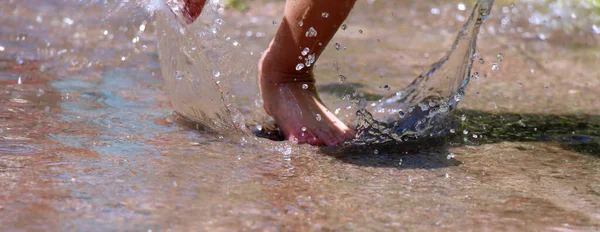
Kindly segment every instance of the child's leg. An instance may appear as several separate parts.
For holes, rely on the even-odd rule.
[[[316,91],[313,74],[314,63],[348,15],[356,0],[287,0],[283,19],[277,32],[269,48],[265,51],[259,65],[261,94],[264,101],[264,108],[274,119],[287,138],[300,143],[309,143],[313,145],[334,145],[345,140],[353,138],[354,132],[329,111],[321,101]]]
[[[289,140],[316,145],[334,145],[345,140],[353,138],[354,132],[330,112],[321,101],[316,91],[312,70],[316,61],[321,53],[349,14],[356,0],[287,0],[283,19],[270,46],[264,53],[259,65],[259,82],[265,110],[271,115]],[[206,0],[173,0],[180,3],[183,15],[187,23],[192,23],[200,14]],[[307,51],[305,55],[303,51]]]

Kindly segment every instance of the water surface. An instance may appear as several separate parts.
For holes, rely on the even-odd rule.
[[[422,231],[440,230],[547,231],[598,231],[600,224],[600,167],[598,141],[600,106],[597,102],[600,71],[596,68],[600,55],[594,12],[581,6],[538,1],[496,2],[492,13],[481,29],[477,50],[484,63],[475,62],[473,69],[480,77],[470,82],[455,117],[454,134],[441,141],[345,149],[320,149],[246,136],[238,141],[223,135],[195,130],[175,122],[159,64],[155,21],[145,8],[135,4],[27,0],[9,1],[0,10],[0,60],[0,195],[0,230],[73,230],[96,231],[116,230],[155,231],[297,230]],[[332,40],[343,48],[328,47],[316,69],[325,102],[351,122],[357,109],[343,97],[356,91],[372,101],[404,87],[447,52],[474,3],[464,2],[465,6],[442,1],[416,1],[396,2],[376,1],[372,4],[360,2],[346,23],[348,27]],[[283,2],[269,2],[244,12],[224,10],[223,22],[237,22],[223,29],[230,35],[231,49],[239,48],[256,61],[275,29]],[[240,112],[260,118],[258,106],[247,104]],[[498,71],[491,70],[499,52],[504,55]],[[253,83],[249,73],[239,83]],[[339,83],[339,75],[347,76],[344,84]],[[222,79],[231,74],[220,69]]]

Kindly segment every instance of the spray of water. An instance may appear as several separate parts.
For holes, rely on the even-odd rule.
[[[205,129],[222,132],[242,133],[246,130],[244,117],[236,106],[242,104],[234,104],[232,92],[233,88],[241,86],[249,90],[255,88],[254,78],[257,74],[255,68],[259,55],[250,54],[244,50],[239,42],[231,39],[226,32],[220,32],[226,22],[218,16],[218,5],[211,2],[205,7],[201,16],[195,23],[188,25],[180,23],[173,13],[178,14],[176,7],[172,7],[168,4],[156,11],[157,29],[161,70],[170,99],[177,113],[182,116],[201,125]],[[248,101],[243,103],[248,105]]]
[[[459,32],[449,52],[439,61],[433,64],[429,70],[420,75],[407,87],[371,105],[358,111],[358,135],[353,143],[360,144],[368,144],[394,142],[400,142],[427,137],[434,137],[442,135],[447,131],[450,122],[449,117],[460,101],[464,96],[464,92],[471,78],[471,69],[474,61],[477,57],[476,52],[477,35],[484,20],[488,17],[494,2],[493,0],[478,0],[470,16]]]
[[[252,89],[255,85],[257,55],[252,56],[247,50],[238,49],[241,45],[238,41],[230,39],[226,31],[221,31],[225,22],[219,17],[217,4],[209,4],[197,22],[189,25],[180,24],[167,5],[153,5],[159,9],[156,13],[161,67],[166,87],[174,107],[177,113],[210,129],[223,132],[246,132],[245,120],[239,106],[231,97],[232,87],[241,86],[245,89]],[[429,70],[418,77],[407,87],[377,102],[371,103],[354,100],[362,109],[357,112],[358,118],[357,138],[351,144],[369,144],[406,141],[431,136],[443,135],[448,127],[447,119],[464,95],[464,91],[470,79],[472,64],[476,57],[475,49],[477,37],[481,24],[489,16],[494,0],[478,0],[471,15],[460,31],[450,51],[438,62],[432,65]],[[245,102],[245,105],[260,105],[260,103]]]

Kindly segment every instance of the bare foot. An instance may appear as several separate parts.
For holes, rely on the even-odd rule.
[[[335,116],[331,111],[327,109],[318,96],[312,76],[301,78],[285,77],[290,80],[282,82],[281,74],[270,79],[270,77],[278,74],[267,74],[262,72],[259,78],[261,95],[263,99],[266,112],[274,118],[276,123],[287,139],[300,144],[306,143],[317,146],[324,145],[331,146],[350,139],[354,138],[354,131],[348,127]]]

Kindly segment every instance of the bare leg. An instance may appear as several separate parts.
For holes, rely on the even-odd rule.
[[[323,50],[335,34],[354,6],[355,0],[287,0],[283,19],[277,32],[270,46],[264,53],[259,66],[259,81],[265,110],[274,118],[277,124],[289,140],[316,145],[334,145],[354,137],[354,132],[329,111],[321,101],[317,93],[314,82],[313,70],[314,64]],[[305,56],[302,51],[309,51]],[[308,57],[309,62],[305,62]]]
[[[288,140],[300,143],[308,143],[312,145],[334,145],[354,137],[354,131],[349,128],[327,109],[317,94],[313,72],[314,64],[324,49],[335,34],[352,9],[356,0],[287,0],[283,19],[277,32],[269,47],[264,53],[259,64],[259,85],[266,112],[272,116]],[[186,23],[192,23],[201,13],[205,0],[172,0],[178,2]]]

